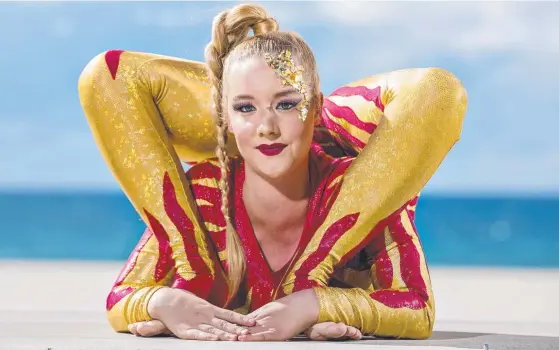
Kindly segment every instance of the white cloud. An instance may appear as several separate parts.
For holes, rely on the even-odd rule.
[[[204,23],[211,25],[213,18],[220,12],[229,8],[231,6],[215,5],[210,2],[211,6],[190,3],[178,4],[178,6],[155,6],[151,3],[136,5],[132,11],[132,18],[134,22],[142,26],[154,26],[162,28],[174,28],[195,26]],[[209,38],[211,26],[208,26],[207,34]]]
[[[391,40],[394,36],[405,40],[405,44],[414,44],[414,48],[429,51],[433,49],[447,50],[451,49],[463,54],[474,53],[485,54],[491,52],[513,50],[523,52],[529,49],[558,53],[559,44],[554,35],[559,26],[556,20],[559,10],[559,3],[505,2],[472,2],[335,2],[303,3],[304,10],[294,11],[292,7],[272,4],[264,4],[281,22],[290,25],[323,25],[338,26],[344,29],[356,29],[377,28],[382,31],[381,35]],[[394,43],[406,49],[399,40]]]
[[[559,107],[555,85],[558,74],[559,44],[555,34],[559,32],[559,2],[409,2],[260,2],[279,22],[282,29],[301,31],[316,52],[322,78],[330,87],[380,72],[420,65],[435,65],[448,59],[460,66],[459,74],[466,78],[470,104],[462,138],[428,186],[427,190],[517,190],[521,191],[558,190],[559,182],[555,180],[559,169],[559,141],[554,130],[559,130]],[[0,186],[19,183],[27,185],[40,182],[46,185],[62,183],[117,187],[84,123],[61,130],[59,125],[45,123],[42,116],[28,123],[0,118],[0,163],[9,165],[9,174],[2,175]],[[233,5],[208,2],[203,4],[181,3],[137,3],[103,4],[70,11],[70,6],[44,5],[43,9],[48,15],[41,19],[41,28],[48,30],[47,24],[51,24],[52,33],[64,37],[84,28],[75,23],[83,23],[94,30],[97,40],[139,40],[126,33],[116,38],[117,24],[132,29],[144,26],[153,27],[154,37],[166,35],[170,30],[201,25],[206,28],[199,34],[209,38],[213,16]],[[13,10],[0,16],[17,24],[17,17],[31,19],[23,13]]]
[[[555,37],[559,30],[559,3],[544,2],[395,2],[329,2],[297,3],[297,5],[285,6],[275,3],[262,3],[279,22],[282,27],[293,28],[306,28],[320,26],[326,27],[324,40],[328,41],[334,32],[346,37],[345,43],[336,42],[340,51],[349,47],[354,52],[359,45],[362,56],[381,53],[379,68],[393,68],[389,63],[395,59],[402,65],[412,62],[418,58],[439,55],[459,55],[462,60],[473,60],[496,54],[514,55],[524,60],[535,55],[559,57],[559,41]],[[546,67],[556,69],[552,59],[545,60]],[[356,65],[353,69],[363,69],[362,65]]]
[[[332,40],[333,44],[325,50],[318,48],[321,70],[328,75],[333,71],[350,79],[380,72],[438,62],[442,56],[451,58],[467,71],[468,90],[470,108],[466,117],[462,138],[444,162],[425,190],[438,191],[559,192],[559,182],[556,175],[559,171],[559,141],[555,130],[559,130],[559,105],[556,100],[556,80],[558,75],[559,43],[555,33],[559,33],[559,3],[492,2],[322,2],[302,4],[307,9],[299,11],[264,4],[285,26],[305,30],[310,27],[325,26],[324,41]],[[305,22],[304,14],[309,14]]]

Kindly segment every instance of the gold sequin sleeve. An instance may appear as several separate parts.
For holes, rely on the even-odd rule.
[[[196,162],[213,156],[216,143],[215,129],[210,117],[210,85],[202,63],[151,54],[117,50],[111,50],[98,55],[89,62],[80,76],[78,86],[80,101],[95,140],[107,164],[130,201],[148,227],[142,247],[138,246],[124,268],[108,299],[107,310],[112,326],[117,330],[126,330],[128,322],[147,319],[146,306],[150,296],[159,286],[170,284],[190,291],[205,299],[215,278],[216,268],[214,253],[200,224],[196,208],[181,161]]]

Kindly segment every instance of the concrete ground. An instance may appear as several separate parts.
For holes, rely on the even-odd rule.
[[[367,346],[373,349],[410,349],[417,350],[431,348],[436,350],[453,349],[559,349],[559,270],[431,268],[437,310],[435,332],[431,339],[423,341],[385,340],[371,339],[349,342],[311,342],[304,339],[278,343],[266,343],[266,349],[317,349],[324,350]],[[117,350],[194,349],[201,345],[208,349],[261,349],[263,343],[215,342],[203,342],[185,341],[173,338],[139,338],[126,334],[117,334],[112,331],[105,319],[104,308],[105,296],[121,267],[121,263],[53,262],[26,262],[0,261],[0,350],[78,350]]]

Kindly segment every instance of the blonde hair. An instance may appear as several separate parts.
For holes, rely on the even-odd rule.
[[[305,81],[309,87],[311,101],[319,95],[319,80],[314,56],[309,46],[298,34],[291,32],[280,32],[278,23],[267,12],[262,6],[241,4],[219,14],[214,18],[211,42],[206,46],[205,57],[213,87],[212,94],[214,105],[214,115],[217,128],[217,142],[216,153],[221,169],[221,178],[219,184],[222,197],[222,204],[221,208],[226,222],[226,242],[229,282],[229,301],[237,293],[245,274],[246,264],[243,249],[229,215],[229,193],[228,172],[229,160],[226,148],[227,144],[228,132],[226,118],[223,112],[224,103],[223,78],[233,62],[256,56],[263,56],[268,53],[274,56],[287,49],[291,51],[294,59],[298,59],[305,69]],[[252,28],[254,36],[248,35]]]

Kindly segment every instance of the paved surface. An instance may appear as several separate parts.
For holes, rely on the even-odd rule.
[[[344,348],[399,349],[483,349],[487,343],[489,349],[559,349],[559,270],[529,270],[453,269],[431,268],[436,298],[437,316],[434,337],[425,341],[381,340],[372,338],[350,342],[313,342],[303,339],[279,343],[266,343],[265,349],[317,349],[324,350]],[[121,263],[47,262],[16,262],[0,261],[0,280],[3,287],[0,292],[0,350],[79,350],[129,350],[153,350],[196,349],[201,345],[206,349],[263,349],[263,343],[205,342],[184,341],[172,338],[137,338],[128,334],[116,334],[109,327],[103,312],[105,296],[121,267]]]

